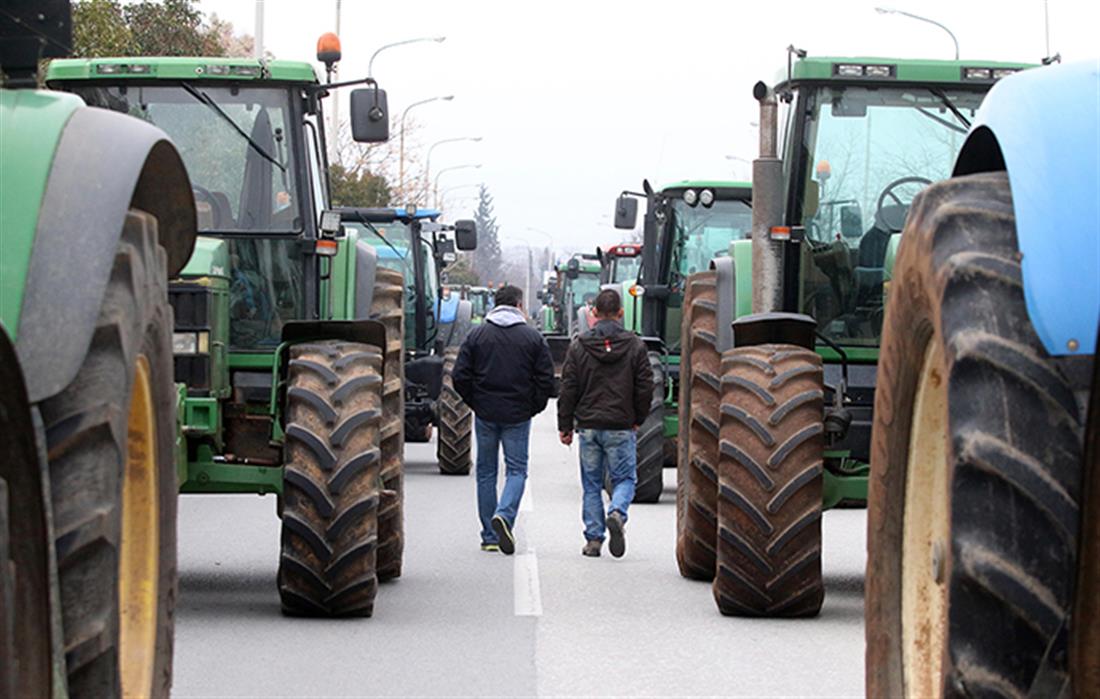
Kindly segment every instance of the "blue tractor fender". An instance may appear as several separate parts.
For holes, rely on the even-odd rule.
[[[988,95],[978,113],[956,163],[954,176],[1006,170],[1013,197],[1027,311],[1039,338],[1052,356],[1090,355],[1096,352],[1097,327],[1100,322],[1100,58],[1024,71],[1001,80]]]
[[[448,298],[438,300],[438,312],[437,316],[440,323],[445,324],[453,323],[456,319],[460,300],[457,294],[453,294]]]

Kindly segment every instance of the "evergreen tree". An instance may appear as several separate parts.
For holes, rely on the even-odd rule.
[[[474,217],[477,226],[478,246],[473,256],[473,267],[482,281],[496,283],[501,280],[502,268],[502,259],[501,250],[498,234],[498,226],[493,209],[493,199],[485,185],[481,184],[479,190],[479,201]]]

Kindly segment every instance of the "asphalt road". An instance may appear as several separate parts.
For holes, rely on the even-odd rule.
[[[406,547],[403,577],[381,587],[372,619],[307,620],[282,617],[275,584],[279,538],[274,499],[251,496],[184,496],[180,506],[179,537],[180,595],[177,608],[174,689],[175,696],[593,696],[613,695],[860,696],[863,692],[863,571],[865,563],[865,512],[856,510],[830,511],[824,518],[825,605],[818,619],[785,621],[726,618],[717,613],[709,585],[680,578],[674,559],[674,472],[665,470],[666,490],[660,504],[634,506],[627,529],[628,552],[624,559],[581,557],[580,491],[576,450],[558,445],[551,412],[537,417],[532,437],[529,486],[517,526],[518,556],[480,552],[473,477],[441,477],[434,464],[434,444],[407,446]]]

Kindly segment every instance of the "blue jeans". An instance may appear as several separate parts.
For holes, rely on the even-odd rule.
[[[528,466],[528,448],[531,424],[530,420],[514,424],[492,423],[475,416],[475,428],[477,444],[476,474],[479,516],[482,528],[481,537],[483,543],[497,543],[497,537],[491,526],[491,519],[496,515],[503,517],[510,527],[514,525],[519,505],[524,491]],[[500,447],[503,447],[506,475],[505,482],[498,505],[497,483]]]
[[[605,472],[609,472],[612,492],[607,514],[619,511],[625,523],[629,505],[634,495],[637,478],[636,447],[636,436],[633,430],[604,430],[582,429],[578,431],[580,439],[580,466],[583,495],[582,519],[585,523],[585,539],[603,541],[605,533],[605,519],[602,494]]]

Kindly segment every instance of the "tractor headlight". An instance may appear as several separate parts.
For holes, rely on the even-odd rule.
[[[699,196],[699,200],[702,205],[709,208],[714,202],[715,197],[713,191],[709,189],[705,189],[700,192]]]
[[[695,190],[691,189],[686,189],[683,194],[683,198],[684,202],[690,206],[695,206],[698,201],[698,194]]]
[[[174,332],[172,340],[174,355],[184,355],[205,354],[209,352],[209,332]]]

